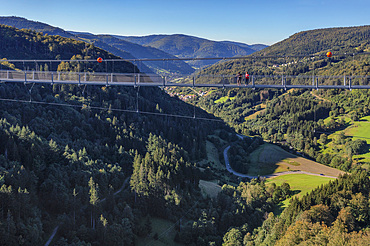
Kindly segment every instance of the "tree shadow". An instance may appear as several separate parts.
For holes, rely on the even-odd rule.
[[[291,197],[300,193],[302,191],[300,190],[296,189],[298,190],[292,190],[291,193]]]
[[[302,191],[297,189],[298,190],[292,190],[291,192],[291,196],[285,200],[280,202],[274,206],[273,212],[275,216],[280,215],[283,211],[283,210],[289,206],[289,201],[285,201],[288,200],[289,200],[294,196],[300,193]]]

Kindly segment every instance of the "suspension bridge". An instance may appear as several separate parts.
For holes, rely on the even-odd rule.
[[[289,75],[285,74],[275,75],[257,75],[251,74],[247,81],[244,77],[240,83],[237,82],[236,74],[232,75],[227,74],[223,75],[205,74],[195,73],[190,75],[170,74],[162,75],[138,72],[130,73],[100,72],[71,72],[49,71],[37,71],[37,69],[27,69],[27,64],[33,63],[36,64],[50,63],[51,68],[53,63],[60,63],[64,61],[57,60],[0,60],[0,65],[4,62],[16,64],[23,64],[24,69],[3,69],[4,65],[0,66],[0,82],[44,84],[61,84],[84,85],[115,86],[148,87],[204,87],[227,88],[251,88],[255,89],[262,88],[289,89],[293,88],[306,89],[370,89],[370,76],[356,75],[329,75],[323,76],[314,74],[315,70],[309,75]],[[105,64],[117,62],[128,61],[136,64],[137,62],[160,61],[191,60],[204,60],[215,59],[219,60],[242,59],[286,59],[307,58],[311,59],[324,56],[324,55],[287,56],[239,57],[213,58],[188,58],[166,59],[132,59],[126,60],[122,59],[108,60],[104,60]],[[64,62],[86,63],[100,63],[103,61],[100,57],[98,60],[67,60]],[[356,54],[337,54],[343,57],[350,55],[354,58]],[[369,53],[362,53],[359,55],[366,55]],[[279,65],[289,65],[283,63]]]
[[[165,76],[161,76],[156,74],[138,73],[107,73],[67,72],[45,71],[2,70],[0,73],[0,82],[20,83],[53,84],[92,85],[106,86],[159,87],[205,87],[228,88],[264,88],[287,89],[295,88],[306,89],[370,89],[370,76],[363,76],[345,75],[341,76],[299,75],[295,76],[291,75],[250,75],[248,82],[243,78],[239,86],[237,82],[237,78],[233,75],[191,75],[181,76],[177,75]]]
[[[23,83],[28,91],[29,99],[11,98],[0,98],[0,101],[19,103],[30,103],[44,105],[78,107],[89,107],[90,109],[107,110],[108,108],[75,103],[71,104],[41,101],[35,101],[32,97],[32,89],[35,85],[40,84],[59,85],[68,84],[81,86],[84,92],[87,86],[127,86],[137,88],[136,103],[133,109],[110,108],[109,110],[130,113],[137,113],[161,116],[216,121],[223,121],[219,119],[199,117],[196,113],[194,104],[193,115],[181,115],[156,112],[148,112],[139,110],[139,89],[142,87],[203,87],[226,88],[242,88],[263,89],[267,88],[280,89],[290,89],[294,88],[303,89],[370,89],[370,76],[356,75],[352,72],[351,75],[328,75],[324,76],[315,74],[316,70],[312,70],[304,75],[290,75],[284,74],[285,69],[281,69],[281,75],[270,75],[250,74],[248,81],[244,77],[238,84],[236,75],[225,74],[221,75],[198,73],[187,75],[168,73],[161,75],[150,73],[136,72],[135,69],[138,64],[150,61],[166,62],[180,60],[208,60],[212,59],[216,60],[249,59],[253,61],[267,59],[281,59],[278,64],[282,67],[323,58],[326,59],[326,54],[317,54],[315,55],[281,56],[268,56],[258,57],[250,56],[246,57],[206,58],[149,59],[121,59],[103,60],[101,57],[96,60],[8,60],[4,59],[0,60],[0,83],[4,84],[19,83]],[[70,72],[56,71],[57,66],[63,62],[77,64],[82,66],[81,72]],[[132,73],[117,73],[114,69],[115,64],[128,61],[135,65]],[[89,65],[100,65],[100,71],[103,66],[105,62],[105,72],[86,72]],[[352,56],[354,60],[356,55],[368,55],[370,52],[363,52],[359,54],[336,54],[341,59],[347,56]],[[54,69],[54,71],[39,71],[43,65],[45,69],[46,64],[49,64],[48,68]],[[108,63],[110,63],[111,72],[108,72],[109,68]]]

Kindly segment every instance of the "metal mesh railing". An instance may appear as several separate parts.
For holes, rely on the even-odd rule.
[[[370,89],[370,76],[300,76],[274,75],[250,75],[248,82],[243,76],[241,81],[241,85],[237,85],[237,78],[233,75],[183,75],[174,74],[162,76],[156,74],[134,73],[89,73],[38,71],[4,70],[0,70],[0,80],[8,82],[45,83],[62,83],[77,84],[116,85],[139,86],[192,86],[201,87],[205,86],[210,87],[235,87],[266,88],[349,88]]]

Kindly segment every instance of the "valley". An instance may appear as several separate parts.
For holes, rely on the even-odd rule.
[[[94,76],[100,73],[123,74],[165,73],[175,77],[184,73],[211,84],[213,79],[227,78],[234,81],[237,72],[244,71],[261,78],[262,83],[272,83],[269,77],[289,78],[320,78],[322,85],[334,85],[346,75],[357,85],[369,85],[370,66],[369,47],[370,27],[329,28],[299,32],[274,45],[254,47],[236,42],[211,41],[187,35],[154,35],[134,37],[73,32],[20,18],[0,18],[0,22],[11,21],[9,25],[0,25],[0,70],[6,75],[22,71],[35,75],[61,73],[75,77],[84,74],[84,84],[70,83],[72,79],[58,83],[27,81],[27,75],[14,78],[28,83],[13,83],[8,76],[0,85],[0,245],[160,245],[289,245],[322,242],[327,245],[363,244],[369,241],[370,205],[369,154],[370,90],[333,87],[318,90],[275,88],[246,88],[241,86],[212,88],[174,87],[132,85],[128,86],[113,86],[105,81],[90,85],[85,74]],[[203,57],[214,54],[247,57],[206,64],[168,63],[160,66],[131,59],[138,56],[152,58]],[[330,57],[325,55],[329,50],[334,54]],[[115,66],[106,60],[116,60]]]

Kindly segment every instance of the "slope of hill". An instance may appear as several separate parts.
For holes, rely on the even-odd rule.
[[[215,91],[202,97],[195,96],[193,103],[213,114],[224,119],[239,132],[248,135],[257,135],[274,142],[280,143],[288,149],[294,149],[319,162],[345,171],[354,170],[359,167],[351,154],[356,153],[355,147],[357,143],[351,138],[338,140],[343,151],[338,147],[329,153],[322,151],[326,145],[325,137],[330,132],[345,128],[348,124],[342,119],[348,115],[352,115],[358,118],[369,115],[369,106],[368,92],[364,90],[357,91],[323,90],[313,93],[319,97],[314,97],[308,91],[294,90],[289,91],[277,90],[265,90],[231,89],[223,92]],[[347,74],[362,75],[370,75],[370,58],[367,53],[370,47],[369,39],[370,33],[370,26],[363,26],[359,27],[321,29],[302,32],[295,34],[283,41],[253,54],[267,58],[233,60],[211,66],[201,71],[200,74],[235,74],[239,71],[246,71],[253,75],[282,75],[343,75]],[[273,56],[314,54],[324,55],[316,58],[307,57],[270,57]],[[352,56],[336,55],[346,53],[363,53],[363,55]],[[325,55],[330,49],[335,55],[329,59]],[[369,84],[369,80],[356,81],[362,84]],[[253,118],[249,116],[258,112],[258,116]],[[219,101],[220,98],[230,98],[230,100]],[[260,103],[266,104],[266,108],[262,109]],[[330,116],[330,122],[322,121]],[[323,140],[318,141],[322,136]]]
[[[19,17],[0,17],[0,24],[12,26],[21,29],[29,29],[49,35],[57,35],[91,43],[98,47],[110,52],[115,55],[125,59],[143,58],[160,59],[174,59],[175,57],[164,52],[153,48],[142,46],[122,40],[117,39],[109,35],[96,35],[89,33],[85,33],[69,31],[66,31],[60,28],[51,26],[47,24],[29,20]],[[195,70],[183,61],[175,61],[173,62],[169,61],[165,63],[161,62],[145,62],[135,65],[140,65],[140,70],[147,73],[151,73],[161,71],[174,73],[187,74],[191,73]]]
[[[0,57],[6,59],[16,59],[29,60],[48,59],[63,60],[78,59],[82,60],[91,59],[102,57],[105,59],[118,59],[119,57],[115,56],[108,52],[85,42],[59,36],[51,36],[25,29],[21,30],[5,25],[0,25]],[[134,70],[133,64],[128,62],[123,61],[121,67],[115,69],[122,72],[130,72]],[[58,68],[54,67],[52,69],[56,70]],[[36,69],[33,66],[32,69]]]
[[[36,21],[32,21],[25,18],[13,16],[9,17],[0,16],[0,24],[11,26],[20,29],[29,29],[44,33],[44,34],[53,35],[58,35],[63,37],[76,39],[76,37],[72,34],[60,28],[56,27],[40,22]]]
[[[170,213],[176,216],[176,211],[188,206],[186,201],[191,201],[196,192],[188,192],[197,189],[200,172],[191,162],[204,156],[204,143],[207,132],[216,126],[209,123],[183,119],[129,112],[137,107],[141,111],[159,112],[172,114],[193,115],[194,108],[174,97],[170,97],[159,88],[142,88],[85,86],[85,88],[72,85],[33,85],[31,89],[27,84],[0,83],[0,202],[0,245],[42,245],[48,233],[56,224],[60,224],[61,243],[72,242],[82,245],[87,244],[132,245],[135,236],[146,230],[140,229],[141,212],[150,211],[152,215],[165,217]],[[95,63],[87,64],[83,67],[79,67],[75,60],[99,56],[109,59],[119,58],[92,45],[79,41],[58,36],[43,35],[29,30],[21,30],[0,24],[0,57],[8,59],[50,59],[57,57],[73,61],[60,63],[58,67],[47,67],[60,71],[79,71],[99,72],[99,66]],[[132,173],[131,189],[126,189],[121,198],[113,198],[113,193],[121,188]],[[22,65],[2,61],[2,69],[23,69]],[[106,235],[101,239],[101,215],[109,224]],[[122,72],[131,72],[135,69],[132,63],[126,62],[118,69]],[[138,201],[139,207],[134,206],[134,195]],[[198,115],[206,115],[202,111],[196,110]],[[30,71],[40,67],[28,67]],[[117,236],[123,238],[116,242]],[[33,101],[28,101],[31,95]]]
[[[287,75],[310,74],[314,69],[316,74],[326,74],[337,75],[352,74],[355,66],[361,69],[366,68],[366,56],[356,56],[356,60],[350,55],[370,51],[370,45],[369,41],[370,33],[370,26],[361,26],[359,27],[335,28],[322,29],[300,32],[282,41],[257,52],[253,53],[253,56],[266,58],[253,59],[253,57],[241,60],[233,60],[222,63],[216,64],[201,71],[204,74],[236,74],[241,71],[248,71],[249,74],[259,75],[285,74]],[[307,57],[299,58],[284,57],[293,55],[310,55],[313,54],[318,54],[323,56],[314,58]],[[334,55],[328,63],[325,54],[330,50]],[[366,75],[367,71],[361,71],[356,75]],[[336,54],[345,54],[349,54],[346,57],[342,56],[336,56]],[[282,58],[267,58],[270,56],[279,56]]]
[[[218,42],[192,36],[177,34],[172,35],[152,35],[140,37],[132,37],[116,36],[116,37],[135,43],[156,48],[178,57],[183,58],[225,57],[240,56],[245,56],[251,54],[256,51],[256,50],[248,45],[239,43],[229,42]],[[212,64],[216,61],[193,61],[189,63],[199,67]],[[255,47],[262,48],[261,46],[257,46]]]
[[[330,28],[305,31],[297,33],[282,41],[271,46],[255,55],[294,55],[315,54],[319,52],[331,51],[334,53],[355,53],[363,51],[367,51],[367,47],[369,46],[370,32],[370,25],[365,26],[348,27],[338,28]]]

